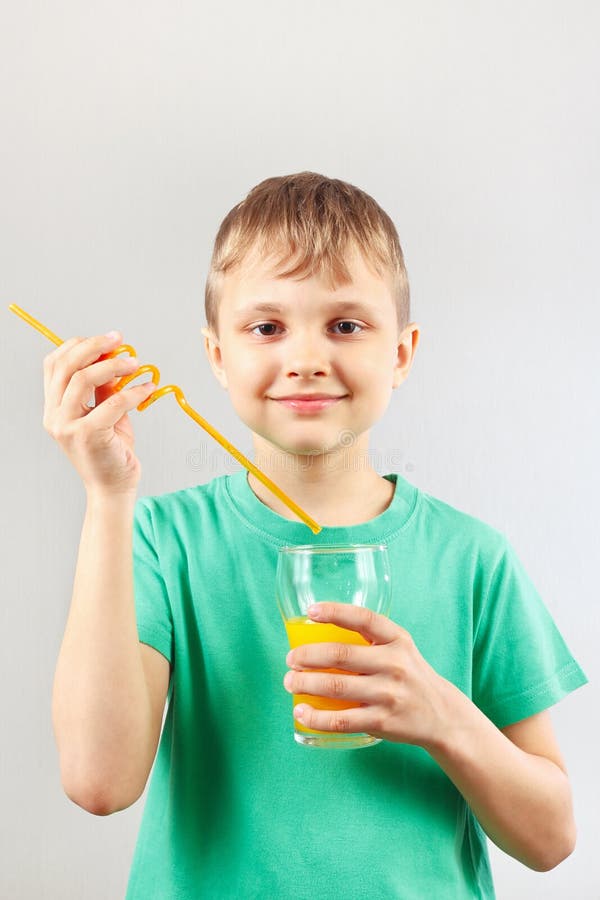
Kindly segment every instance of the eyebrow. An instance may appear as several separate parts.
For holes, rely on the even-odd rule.
[[[377,312],[377,307],[370,304],[355,300],[334,300],[324,304],[329,308],[333,310],[341,310],[355,312],[367,312],[373,314]],[[280,305],[266,302],[262,302],[243,307],[235,311],[236,316],[241,318],[255,312],[268,313],[280,313],[285,311]]]

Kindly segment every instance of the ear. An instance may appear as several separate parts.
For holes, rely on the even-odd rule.
[[[224,389],[228,390],[227,378],[223,364],[219,340],[210,328],[202,328],[201,331],[205,339],[204,344],[209,363],[216,378]]]
[[[392,388],[395,389],[405,380],[410,372],[420,337],[420,326],[416,323],[410,323],[401,333],[397,350],[397,356],[394,367]]]

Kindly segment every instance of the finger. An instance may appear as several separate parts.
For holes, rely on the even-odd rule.
[[[90,410],[85,422],[85,427],[94,430],[112,429],[126,413],[137,407],[155,391],[157,387],[150,381],[115,392],[92,410]]]
[[[85,337],[73,337],[65,341],[54,350],[47,354],[43,359],[44,385],[45,401],[48,402],[49,398],[49,388],[56,364],[66,354],[71,351],[73,347],[85,340]]]
[[[111,381],[105,382],[95,387],[95,396],[96,406],[103,401],[116,392],[132,389],[136,387],[151,387],[150,394],[158,389],[151,375],[150,380],[146,380],[135,385],[133,383],[139,377],[149,373],[154,368],[150,365],[140,366],[136,357],[121,357],[125,372],[116,375]],[[101,364],[99,362],[89,369],[94,369]]]
[[[103,397],[109,396],[113,393],[116,385],[121,378],[131,376],[139,367],[139,362],[134,357],[116,357],[89,365],[73,374],[63,395],[58,416],[60,420],[70,421],[82,415],[87,415],[90,409],[86,405],[95,390],[109,385]]]
[[[79,336],[72,337],[64,341],[47,354],[44,358],[44,365],[51,365],[66,352],[78,343],[83,342],[87,338]]]
[[[308,669],[312,668],[319,669],[331,668],[363,674],[373,674],[381,669],[381,664],[377,652],[372,652],[374,648],[348,644],[323,642],[301,645],[289,652],[286,658],[286,663],[291,668]]]
[[[116,392],[117,386],[121,380],[135,374],[136,369],[139,365],[139,361],[134,357],[120,357],[123,361],[123,372],[119,371],[118,367],[114,366],[114,372],[109,368],[107,371],[115,376],[108,381],[103,379],[101,383],[97,384],[97,379],[93,378],[92,383],[94,394],[94,406],[96,407],[110,396]],[[103,364],[101,363],[96,363],[88,370],[93,371]],[[129,385],[123,385],[121,389],[125,389]]]
[[[315,696],[360,703],[374,702],[377,688],[377,679],[372,679],[368,676],[360,677],[338,673],[314,673],[293,671],[295,672],[287,672],[284,678],[284,685],[287,691],[295,695],[306,694]]]
[[[348,603],[321,602],[310,607],[307,611],[310,618],[315,621],[332,623],[340,627],[358,632],[370,643],[381,644],[390,642],[398,638],[403,631],[401,627],[388,618],[369,609]]]
[[[76,338],[70,339],[45,358],[44,363],[46,403],[51,410],[60,406],[66,389],[75,371],[81,370],[100,359],[103,355],[112,351],[117,347],[120,341],[120,335],[117,331],[114,338],[103,335],[86,338]]]
[[[370,733],[368,729],[371,718],[369,711],[362,707],[331,711],[317,709],[305,703],[301,703],[294,707],[293,714],[295,719],[302,725],[312,730],[348,733]]]

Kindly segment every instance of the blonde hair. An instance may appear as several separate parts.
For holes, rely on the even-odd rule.
[[[241,264],[250,252],[256,250],[262,258],[278,254],[279,264],[292,262],[287,269],[278,273],[279,277],[307,277],[318,274],[327,279],[332,289],[352,282],[345,260],[347,252],[357,248],[380,277],[390,276],[400,331],[408,324],[410,304],[408,277],[395,224],[372,197],[354,185],[309,171],[296,174],[268,178],[252,188],[244,199],[228,212],[217,233],[205,289],[205,312],[208,326],[218,337],[218,309],[223,277],[230,270]]]

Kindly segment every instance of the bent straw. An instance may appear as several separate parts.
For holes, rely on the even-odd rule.
[[[181,408],[228,452],[249,471],[253,473],[260,481],[292,511],[316,534],[321,531],[321,527],[290,498],[269,478],[239,451],[190,406],[180,388],[175,385],[167,385],[154,392],[136,408],[141,412],[162,396],[172,392]],[[56,345],[60,345],[65,342],[16,304],[10,304],[8,308],[41,333]],[[145,372],[151,372],[153,383],[158,386],[161,374],[154,365],[144,365],[130,375],[122,377],[115,387],[116,392],[120,390],[129,382]],[[125,351],[134,357],[138,356],[131,345],[124,344],[107,354],[103,354],[104,358],[111,358]]]

